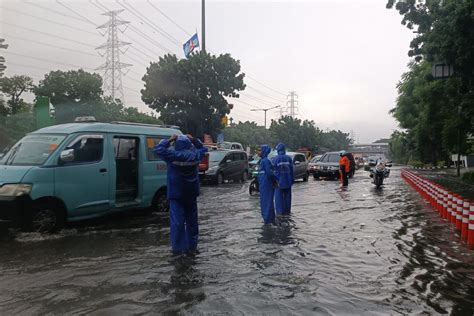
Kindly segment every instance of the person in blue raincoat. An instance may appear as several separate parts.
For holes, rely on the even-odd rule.
[[[174,135],[169,139],[165,139],[155,146],[154,152],[167,163],[167,195],[170,205],[170,236],[172,249],[175,254],[194,252],[197,248],[199,231],[198,224],[197,198],[199,194],[199,183],[198,166],[207,151],[199,139],[196,139],[189,135]],[[170,149],[170,145],[174,142],[174,149]]]
[[[275,223],[274,193],[274,188],[277,183],[277,179],[274,173],[274,169],[272,163],[269,159],[268,156],[272,149],[267,145],[261,145],[260,150],[258,153],[261,158],[259,164],[259,172],[258,176],[260,195],[260,203],[262,216],[265,224]]]
[[[275,167],[275,174],[278,179],[278,185],[275,189],[275,206],[277,215],[286,215],[290,214],[291,210],[291,203],[292,193],[291,189],[294,181],[293,174],[293,162],[291,157],[286,154],[285,144],[279,143],[276,148],[278,155],[274,158],[273,163]]]

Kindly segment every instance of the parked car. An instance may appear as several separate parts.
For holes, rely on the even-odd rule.
[[[321,159],[322,155],[317,155],[310,160],[308,164],[308,171],[310,175],[314,174],[316,166],[316,163]]]
[[[178,129],[155,125],[115,122],[117,123],[77,123],[57,125],[44,128],[29,134],[12,147],[0,162],[0,220],[10,221],[27,229],[42,232],[51,232],[59,230],[65,222],[83,220],[120,211],[144,208],[166,211],[168,207],[166,196],[167,184],[166,163],[154,155],[153,148],[160,140],[169,138],[172,134],[183,134]]]
[[[219,149],[232,150],[239,150],[243,151],[244,150],[242,145],[240,143],[234,142],[220,142],[222,143],[218,143],[217,146]]]
[[[314,163],[314,167],[313,176],[315,179],[319,179],[321,177],[335,179],[339,177],[339,168],[340,152],[326,152],[321,158],[318,162]]]
[[[294,169],[294,180],[302,179],[304,182],[308,181],[309,176],[308,167],[308,162],[304,153],[292,152],[287,152],[287,155],[291,157],[293,161]]]
[[[241,150],[217,150],[209,152],[209,169],[205,172],[200,172],[200,178],[204,181],[209,181],[218,184],[222,184],[225,180],[246,181],[248,177],[249,169],[247,154]]]

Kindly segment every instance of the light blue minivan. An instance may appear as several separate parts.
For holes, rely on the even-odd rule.
[[[53,232],[61,229],[65,222],[87,219],[125,210],[149,208],[159,211],[167,211],[166,186],[166,164],[154,154],[153,148],[161,139],[168,138],[174,134],[182,134],[178,127],[118,122],[107,123],[86,122],[57,125],[44,128],[29,134],[16,143],[0,161],[0,220],[18,223],[25,229],[41,232]]]

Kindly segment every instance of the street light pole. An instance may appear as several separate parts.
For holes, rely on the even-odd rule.
[[[202,40],[202,51],[206,52],[206,48],[205,25],[205,0],[202,0]]]
[[[279,105],[277,106],[272,107],[270,108],[256,109],[252,109],[249,111],[264,111],[264,126],[266,130],[266,121],[267,111],[278,108],[281,106]]]

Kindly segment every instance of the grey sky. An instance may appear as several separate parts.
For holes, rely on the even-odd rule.
[[[314,120],[320,128],[336,128],[348,132],[353,131],[357,141],[367,142],[388,136],[397,125],[388,112],[394,105],[396,97],[396,85],[408,62],[407,51],[413,34],[399,23],[401,18],[396,11],[385,9],[386,0],[280,1],[211,1],[207,0],[207,48],[214,53],[229,53],[241,62],[243,72],[250,76],[245,80],[249,87],[242,95],[241,102],[237,101],[231,116],[238,121],[253,120],[263,125],[263,112],[251,112],[252,107],[261,108],[285,103],[285,94],[292,90],[300,94],[299,118]],[[200,31],[200,0],[167,2],[150,0],[152,4],[164,12],[173,22],[169,20],[146,1],[68,1],[2,1],[0,35],[11,45],[5,54],[8,68],[5,75],[29,74],[37,81],[50,69],[75,69],[82,67],[90,71],[103,63],[105,59],[97,55],[94,48],[106,41],[98,34],[94,25],[82,18],[78,14],[98,25],[106,22],[107,18],[94,3],[112,9],[123,9],[123,5],[128,8],[119,17],[132,23],[134,30],[128,29],[119,38],[134,44],[123,56],[123,61],[134,65],[123,79],[126,104],[148,110],[140,100],[141,78],[151,57],[157,58],[169,50],[183,57],[181,45],[196,31]],[[138,35],[137,31],[153,38],[155,44]],[[279,111],[269,112],[268,119],[279,117]],[[41,45],[33,40],[63,48]],[[129,5],[136,10],[133,15]],[[150,26],[146,18],[155,25]]]

